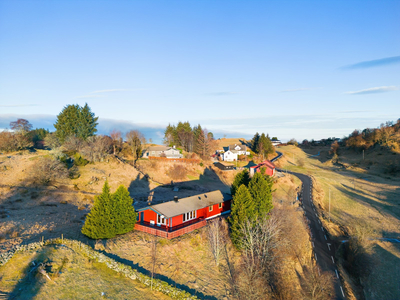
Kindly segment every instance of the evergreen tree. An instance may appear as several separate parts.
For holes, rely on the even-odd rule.
[[[97,130],[96,128],[97,124],[98,117],[95,117],[90,108],[86,103],[84,107],[80,107],[77,103],[76,105],[69,105],[65,106],[61,112],[57,117],[57,120],[54,126],[56,129],[56,135],[62,143],[64,142],[67,137],[72,136],[80,138],[86,140],[89,136],[93,136]]]
[[[90,136],[94,136],[94,135],[97,131],[96,126],[98,125],[97,121],[99,117],[95,117],[94,113],[92,113],[90,108],[86,102],[85,106],[80,108],[79,111],[78,120],[77,137],[82,139],[85,140]]]
[[[129,232],[134,228],[136,221],[136,213],[132,204],[134,200],[130,197],[128,189],[122,185],[121,185],[112,196],[113,200],[113,206],[115,210],[115,228],[116,234],[123,234]]]
[[[116,235],[115,226],[115,217],[112,212],[113,210],[112,200],[112,196],[110,192],[110,188],[107,181],[106,181],[103,187],[102,193],[95,197],[95,202],[93,207],[87,217],[84,225],[82,229],[82,233],[91,238],[94,239],[112,238]]]
[[[238,189],[232,200],[231,213],[228,220],[231,226],[231,238],[232,242],[236,245],[236,247],[240,248],[241,232],[240,228],[245,221],[253,218],[255,208],[253,200],[249,191],[247,187],[243,183]]]
[[[258,153],[258,145],[260,137],[259,133],[257,132],[254,136],[251,142],[251,150],[256,153]]]
[[[249,186],[249,191],[251,195],[254,202],[255,208],[255,215],[261,218],[265,217],[273,208],[272,201],[272,187],[273,183],[270,177],[257,172],[254,175],[250,181]]]
[[[257,147],[258,147],[257,152],[263,156],[263,159],[267,157],[269,155],[267,154],[271,154],[274,152],[274,148],[270,139],[268,135],[266,137],[264,133],[262,133],[259,139]]]
[[[246,185],[244,186],[248,187],[250,180],[249,171],[248,173],[247,169],[244,169],[243,171],[239,173],[235,176],[234,181],[231,186],[231,192],[232,196],[234,196],[236,192],[241,185]]]
[[[82,233],[93,239],[111,238],[117,235],[126,233],[132,230],[136,222],[136,214],[132,205],[133,200],[129,195],[128,189],[121,185],[114,194],[110,194],[110,188],[107,181],[106,181],[103,187],[102,194],[96,196],[94,205],[87,217],[84,225],[82,229]]]

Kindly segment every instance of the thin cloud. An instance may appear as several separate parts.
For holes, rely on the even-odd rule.
[[[141,89],[107,89],[103,90],[99,90],[91,92],[91,94],[100,93],[104,93],[121,92],[132,91],[143,90]]]
[[[14,105],[0,105],[0,107],[25,107],[36,106],[40,106],[37,104],[16,104]]]
[[[238,94],[237,92],[215,92],[213,93],[206,93],[206,95],[211,96],[226,96]]]
[[[377,67],[395,64],[400,63],[400,56],[393,56],[395,57],[390,57],[379,59],[367,61],[365,61],[350,65],[342,67],[341,69],[345,70],[354,69],[361,69]]]
[[[345,92],[345,94],[357,95],[368,94],[381,93],[398,90],[399,88],[396,86],[384,86],[380,87],[375,87],[357,91],[353,91]]]
[[[85,96],[81,96],[75,97],[75,99],[86,98],[102,98],[106,96],[96,95],[83,95]]]

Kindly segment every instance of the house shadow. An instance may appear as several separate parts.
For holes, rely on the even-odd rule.
[[[131,182],[129,189],[131,196],[133,196],[135,200],[135,209],[142,208],[148,205],[149,196],[151,199],[151,205],[153,205],[173,200],[175,196],[181,198],[185,198],[212,191],[219,190],[223,193],[230,193],[230,185],[224,183],[211,167],[208,167],[204,169],[203,173],[199,175],[198,179],[178,182],[172,182],[168,184],[159,185],[152,189],[150,187],[150,182],[146,177],[141,179],[139,176]]]

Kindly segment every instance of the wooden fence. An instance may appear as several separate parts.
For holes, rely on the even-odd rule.
[[[175,238],[182,235],[190,232],[205,226],[206,224],[206,220],[202,220],[198,222],[170,232],[164,231],[166,230],[161,230],[155,227],[142,225],[140,223],[136,223],[135,226],[135,230],[141,231],[147,233],[165,238],[170,239]]]

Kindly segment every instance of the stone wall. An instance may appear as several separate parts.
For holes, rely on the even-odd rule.
[[[150,276],[141,273],[124,264],[118,262],[93,249],[89,246],[79,241],[66,239],[52,239],[44,242],[33,243],[26,245],[20,245],[9,251],[0,254],[0,266],[4,265],[12,258],[15,253],[19,253],[29,251],[40,249],[44,246],[49,245],[59,244],[71,247],[73,249],[78,251],[85,256],[105,265],[109,268],[133,280],[136,280],[149,287],[152,285],[152,288],[167,295],[173,299],[192,300],[199,299],[187,292],[172,286],[166,282],[158,279],[151,280]]]

